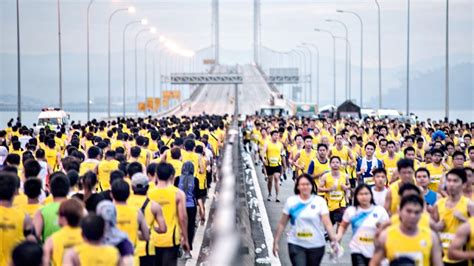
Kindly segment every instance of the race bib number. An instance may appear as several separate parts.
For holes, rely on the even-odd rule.
[[[441,177],[440,175],[433,175],[435,176],[431,176],[431,181],[429,182],[434,183],[440,183]]]
[[[273,165],[278,164],[279,164],[279,158],[275,157],[269,157],[269,163]]]
[[[313,230],[310,228],[299,227],[296,231],[296,236],[298,239],[305,240],[311,240],[314,236]]]
[[[364,183],[370,186],[373,185],[374,185],[374,181],[373,177],[364,177],[363,180]]]
[[[421,252],[397,252],[396,255],[397,258],[404,257],[406,257],[411,259],[414,261],[416,266],[423,266],[423,256]]]
[[[341,191],[333,191],[329,193],[329,198],[330,200],[339,201],[343,198],[344,193]]]
[[[369,245],[373,245],[374,239],[374,237],[373,236],[363,235],[358,238],[358,239],[360,243],[360,244]]]
[[[446,249],[448,248],[451,242],[454,238],[454,234],[448,233],[440,233],[440,238],[442,245],[443,248]]]

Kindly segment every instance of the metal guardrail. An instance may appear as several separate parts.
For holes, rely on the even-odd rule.
[[[221,178],[218,185],[219,187],[218,197],[216,198],[217,206],[214,218],[214,227],[212,249],[209,261],[210,265],[228,266],[237,264],[236,259],[238,255],[241,241],[236,222],[238,205],[236,196],[237,190],[236,182],[237,178],[236,174],[239,170],[235,168],[234,162],[239,159],[233,156],[238,153],[239,134],[237,121],[238,117],[238,88],[236,84],[235,89],[236,99],[234,103],[234,114],[232,124],[228,131],[228,138],[224,147],[223,159],[221,167]]]

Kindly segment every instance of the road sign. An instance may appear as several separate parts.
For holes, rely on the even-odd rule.
[[[241,74],[228,74],[222,73],[224,74],[216,73],[212,74],[194,73],[172,73],[170,77],[169,77],[171,84],[242,84],[243,78]],[[167,77],[166,76],[165,81]]]
[[[215,60],[213,59],[204,59],[203,62],[203,64],[208,65],[213,65],[215,64]]]

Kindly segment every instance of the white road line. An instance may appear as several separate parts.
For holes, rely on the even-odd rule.
[[[265,239],[266,244],[268,251],[269,257],[271,261],[271,265],[281,265],[280,259],[274,256],[272,250],[274,240],[266,209],[261,191],[257,177],[256,171],[253,162],[249,154],[245,152],[244,155],[249,162],[252,162],[250,165],[253,184],[256,194],[258,206],[261,216],[261,221]]]

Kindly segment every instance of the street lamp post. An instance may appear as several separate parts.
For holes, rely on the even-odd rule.
[[[152,57],[152,90],[153,100],[154,98],[153,106],[155,106],[156,93],[156,62],[155,58],[156,52],[159,47],[159,44],[158,44],[154,47]],[[154,109],[153,111],[156,113],[156,112]]]
[[[335,107],[336,103],[336,45],[335,36],[330,31],[321,29],[314,29],[315,31],[329,33],[333,40],[333,104]]]
[[[21,113],[22,115],[21,108],[21,69],[20,65],[21,61],[20,50],[20,30],[19,9],[19,0],[17,0],[16,3],[16,24],[17,50],[17,116],[20,120],[21,122]]]
[[[122,76],[123,82],[123,115],[125,118],[126,114],[126,32],[129,27],[135,24],[139,24],[140,23],[143,25],[147,25],[148,21],[145,19],[141,20],[132,21],[125,25],[123,32],[123,40],[122,46],[123,44],[122,64],[122,72],[123,78]]]
[[[313,76],[313,65],[312,67],[313,55],[311,49],[310,50],[307,46],[301,45],[303,46],[298,46],[301,48],[306,51],[308,51],[309,55],[309,70],[310,74],[309,87],[309,102],[311,103],[313,100],[313,88],[312,84]]]
[[[90,118],[90,30],[89,32],[90,26],[90,9],[94,1],[95,0],[90,0],[87,9],[86,31],[87,49],[87,119],[89,122]]]
[[[304,53],[295,49],[293,50],[292,50],[296,56],[297,57],[298,65],[301,66],[301,70],[300,81],[302,93],[301,91],[301,97],[306,96],[306,89],[303,87],[305,87],[304,76],[306,71],[305,62],[305,57]],[[300,99],[301,102],[303,102],[303,99]]]
[[[320,99],[319,82],[320,84],[319,74],[320,70],[319,65],[319,48],[315,44],[307,43],[303,43],[303,45],[314,48],[316,52],[316,62],[317,66],[316,78],[317,79],[316,84],[316,94],[317,99],[316,101],[318,107],[320,103]]]
[[[406,61],[407,59],[406,68],[406,115],[409,116],[410,107],[409,103],[410,103],[409,99],[410,91],[410,0],[407,0],[407,56]]]
[[[346,93],[346,99],[348,99],[348,95],[350,90],[350,79],[349,75],[350,67],[349,63],[350,59],[349,52],[349,47],[348,43],[350,42],[346,42],[346,47],[345,51],[346,55],[345,61],[346,59],[346,67],[345,71],[346,87],[345,89]],[[345,36],[346,40],[349,40],[348,35],[348,29],[345,23],[342,22],[342,21],[330,19],[325,20],[328,22],[332,22],[337,23],[343,26],[345,30]]]
[[[145,77],[145,101],[146,105],[145,112],[148,113],[148,107],[147,103],[148,99],[148,87],[147,64],[148,59],[147,61],[148,56],[147,55],[148,45],[154,41],[158,40],[158,38],[153,38],[149,40],[148,40],[145,45],[144,51],[145,56],[144,60],[145,72],[144,79]]]
[[[349,65],[351,65],[351,58],[350,60],[351,52],[351,46],[350,42],[347,38],[343,37],[336,36],[337,39],[343,39],[341,40],[345,41],[346,45],[348,48]],[[350,88],[347,92],[346,90],[346,100],[350,100],[351,98],[351,91]],[[349,75],[350,77],[350,73],[349,71]]]
[[[378,62],[379,68],[378,66],[379,82],[379,109],[383,108],[382,107],[382,88],[381,69],[381,17],[380,6],[377,0],[375,0],[376,6],[377,4],[378,20],[378,54],[379,54],[378,58]]]
[[[134,7],[130,7],[128,8],[123,8],[117,9],[110,14],[108,21],[108,103],[107,107],[108,117],[109,119],[111,116],[111,25],[112,19],[117,13],[125,11],[129,11],[130,13],[134,13],[135,11]]]
[[[449,117],[449,0],[446,0],[446,17],[445,44],[445,117],[448,121]]]
[[[59,107],[62,108],[63,104],[63,99],[62,80],[62,51],[61,32],[61,9],[60,0],[57,0],[57,7],[58,21],[57,26],[58,24],[58,46],[59,74]]]
[[[138,38],[142,33],[147,32],[152,32],[152,33],[156,32],[156,29],[152,28],[148,28],[150,29],[143,29],[137,32],[135,36],[135,45],[134,49],[135,61],[134,67],[135,65],[135,113],[138,118],[138,78],[137,59],[137,54]]]
[[[361,34],[360,41],[361,39],[360,48],[360,106],[363,107],[363,22],[361,17],[356,12],[350,11],[341,10],[337,10],[337,12],[351,14],[357,17],[360,23],[361,33]]]

